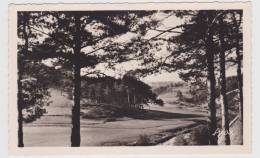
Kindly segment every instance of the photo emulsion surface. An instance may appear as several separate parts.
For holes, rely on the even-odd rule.
[[[17,89],[15,94],[16,99],[15,109],[17,114],[14,119],[17,128],[13,131],[17,139],[15,146],[22,150],[28,147],[88,147],[157,146],[163,148],[169,146],[225,146],[244,146],[244,106],[252,106],[244,104],[245,65],[244,58],[244,9],[188,9],[110,10],[25,10],[17,10],[16,15],[16,43],[12,46],[17,48],[16,54],[17,58],[12,61],[17,62],[16,79]]]

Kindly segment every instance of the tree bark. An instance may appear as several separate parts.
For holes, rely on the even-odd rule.
[[[21,88],[22,88],[21,83],[21,77],[18,77],[18,147],[24,147],[23,136],[23,120],[22,107],[23,107],[22,103]],[[19,76],[21,75],[20,73]]]
[[[223,26],[223,17],[222,15],[219,19],[219,23],[220,25],[219,30],[220,48],[219,56],[220,66],[220,76],[221,94],[221,103],[223,108],[222,111],[222,129],[224,129],[225,140],[225,144],[228,145],[230,145],[230,137],[228,113],[228,105],[226,91],[226,71],[225,64],[226,66],[225,55],[225,45],[224,36],[224,32],[223,32],[225,28]]]
[[[127,91],[127,99],[128,105],[130,105],[130,101],[129,94]]]
[[[214,70],[215,70],[214,65],[214,52],[215,48],[214,47],[213,34],[212,30],[209,24],[208,28],[206,40],[206,52],[207,68],[208,88],[209,95],[208,100],[209,114],[210,112],[209,121],[210,119],[209,126],[209,143],[212,145],[217,145],[218,143],[218,136],[215,132],[217,131],[217,127],[216,108],[216,101],[215,103],[216,97],[216,82]],[[213,19],[212,15],[211,14],[213,13],[209,13],[208,16],[208,22],[211,23]]]
[[[74,50],[74,92],[74,105],[72,109],[72,125],[71,142],[71,146],[74,147],[79,147],[80,145],[81,140],[80,135],[80,108],[81,82],[81,78],[80,74],[81,66],[79,62],[79,56],[81,48],[80,49],[81,45],[80,40],[81,42],[80,33],[80,19],[79,15],[76,14],[75,17],[75,24],[76,32],[74,38],[75,45]]]
[[[243,79],[241,69],[241,56],[238,49],[237,50],[236,52],[237,56],[237,77],[238,83],[239,93],[240,101],[239,112],[239,116],[241,124],[241,132],[242,138],[241,142],[243,145]]]
[[[18,147],[24,147],[23,136],[23,116],[22,112],[23,108],[24,104],[23,106],[22,89],[22,82],[21,82],[23,74],[23,68],[24,64],[23,63],[23,59],[20,58],[22,58],[24,54],[21,54],[20,57],[18,57],[18,92],[18,106],[17,104],[18,112]],[[29,44],[27,30],[28,16],[26,13],[23,13],[23,33],[24,38],[25,42],[24,47],[24,51],[21,52],[25,53],[23,52],[27,53],[28,52]]]
[[[239,117],[241,124],[241,132],[242,138],[241,142],[243,145],[243,77],[241,69],[242,69],[242,57],[241,50],[242,52],[239,42],[240,42],[239,33],[239,29],[242,18],[242,13],[240,13],[240,17],[239,22],[237,20],[235,16],[235,14],[233,14],[234,23],[236,28],[235,32],[237,36],[236,37],[235,41],[236,53],[237,71],[237,77],[239,93],[240,102],[239,111]]]
[[[216,83],[214,71],[213,57],[210,56],[212,55],[207,55],[207,61],[208,69],[207,67],[208,79],[208,89],[209,95],[208,100],[209,114],[210,112],[209,121],[210,119],[209,126],[209,131],[210,137],[209,135],[210,140],[209,140],[211,145],[217,145],[218,143],[218,135],[214,133],[217,131],[217,126],[216,109],[216,101],[215,103],[216,95],[216,87],[215,89]]]

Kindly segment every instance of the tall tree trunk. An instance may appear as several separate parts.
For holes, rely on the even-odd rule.
[[[18,92],[18,106],[17,104],[18,112],[18,147],[24,147],[23,136],[23,116],[22,112],[23,108],[24,104],[23,106],[22,89],[22,82],[21,82],[23,74],[23,65],[24,67],[23,60],[23,55],[28,52],[29,43],[28,38],[27,29],[28,15],[25,13],[23,13],[23,34],[25,42],[24,47],[22,53],[21,55],[20,53],[20,57],[18,57]]]
[[[75,45],[74,50],[74,92],[74,105],[72,109],[72,125],[71,142],[71,146],[74,147],[79,147],[80,145],[81,140],[80,135],[80,104],[81,86],[81,78],[80,74],[81,66],[79,60],[79,56],[81,48],[80,49],[81,45],[80,40],[81,42],[80,33],[80,18],[76,13],[75,18],[75,24],[76,32],[74,38]]]
[[[237,77],[238,83],[239,93],[240,101],[239,112],[239,116],[241,124],[241,132],[242,138],[241,142],[243,145],[243,79],[241,69],[241,56],[239,52],[239,48],[238,47],[236,51],[237,57]]]
[[[209,114],[210,112],[209,121],[210,119],[209,126],[209,131],[210,137],[209,135],[210,140],[209,140],[211,145],[217,145],[218,143],[218,136],[215,132],[217,131],[217,126],[216,109],[216,101],[215,103],[216,95],[216,87],[215,89],[216,83],[214,71],[213,57],[210,57],[213,55],[207,55],[207,63],[208,69],[207,67],[208,79],[208,89],[209,95],[208,100]],[[210,53],[208,54],[212,54],[214,53]]]
[[[18,79],[18,147],[24,147],[23,136],[23,116],[22,111],[23,103],[21,94],[22,92],[21,93],[22,89],[21,91],[22,85],[21,80],[22,78],[20,73],[19,72]]]
[[[127,101],[129,107],[130,105],[130,99],[129,92],[127,92]]]
[[[226,71],[225,64],[226,66],[225,53],[225,47],[224,32],[223,32],[225,28],[223,26],[223,17],[222,15],[219,19],[219,23],[220,25],[219,29],[220,47],[219,57],[220,71],[220,76],[221,94],[221,103],[223,108],[222,111],[222,129],[224,129],[225,140],[225,144],[228,145],[230,145],[230,140],[229,127],[228,110],[228,105],[226,91]]]
[[[216,101],[215,103],[216,97],[216,82],[214,70],[215,70],[214,65],[214,49],[215,51],[213,40],[213,34],[212,30],[209,25],[208,28],[208,29],[206,41],[206,51],[207,69],[208,87],[209,96],[208,99],[208,105],[210,114],[209,119],[210,120],[209,125],[209,139],[210,137],[209,143],[212,145],[217,145],[218,143],[218,136],[215,132],[217,131],[217,127],[216,108]],[[211,23],[213,18],[211,14],[213,13],[209,13],[208,16],[208,22]]]
[[[134,106],[136,103],[136,97],[134,93]]]
[[[239,32],[239,28],[241,24],[242,17],[242,13],[243,12],[239,13],[239,20],[238,22],[235,16],[235,12],[233,15],[233,20],[236,28],[235,32],[236,34],[235,45],[236,49],[236,53],[237,71],[237,77],[239,93],[240,102],[239,111],[239,117],[241,124],[241,131],[242,138],[241,142],[243,145],[243,78],[241,68],[242,70],[242,57],[240,43]]]

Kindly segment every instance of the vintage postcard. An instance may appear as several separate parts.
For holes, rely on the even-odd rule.
[[[9,151],[11,155],[98,154],[231,154],[251,153],[251,2],[227,3],[216,2],[210,3],[197,3],[152,3],[90,4],[10,4],[9,9]]]

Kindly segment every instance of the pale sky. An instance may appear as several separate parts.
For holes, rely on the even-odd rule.
[[[135,69],[139,67],[139,63],[136,61],[132,61],[124,63],[123,63],[116,66],[116,71],[110,70],[105,70],[106,65],[99,65],[95,68],[106,74],[110,76],[114,76],[119,77],[125,73],[127,71]],[[168,14],[166,14],[159,12],[153,16],[153,18],[158,19],[164,19],[158,29],[162,30],[166,30],[173,27],[177,26],[183,23],[185,21],[174,16],[168,16]],[[141,78],[142,81],[147,82],[167,81],[177,81],[175,82],[181,81],[177,73],[174,72],[170,73],[166,72],[162,72],[159,74],[155,74],[147,76],[143,78]],[[155,36],[161,32],[150,30],[144,38],[147,39],[151,38]],[[160,52],[156,52],[156,56],[160,57],[161,56],[165,56],[169,54],[168,50],[167,52],[165,45]],[[129,33],[122,36],[117,40],[123,41],[127,41],[127,39],[134,37],[133,35]],[[172,33],[166,33],[159,37],[164,38],[170,35],[175,35]]]
[[[158,82],[158,81],[162,82],[169,81],[173,81],[177,82],[182,81],[179,77],[177,73],[175,72],[167,73],[169,72],[164,72],[160,74],[156,74],[150,75],[144,78],[141,78],[142,81],[147,83],[152,82]]]

